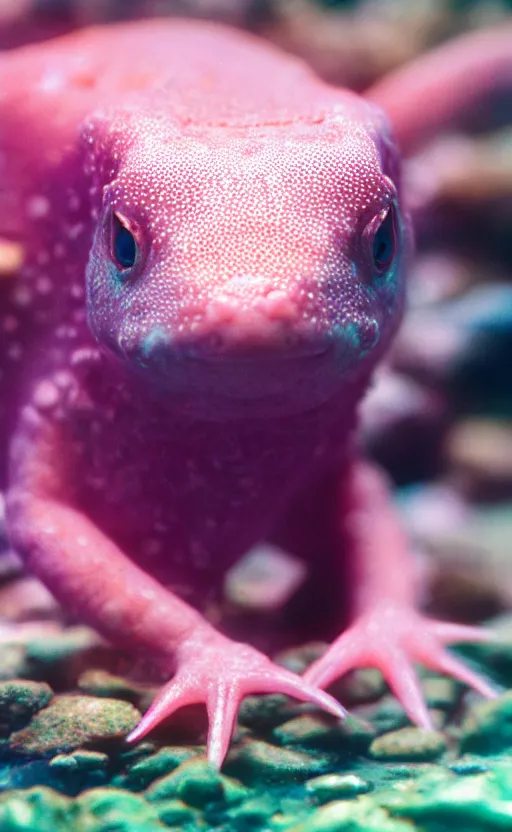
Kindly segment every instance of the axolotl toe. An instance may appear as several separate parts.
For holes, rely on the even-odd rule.
[[[411,235],[400,186],[398,151],[383,111],[353,93],[325,86],[298,61],[248,36],[208,24],[157,21],[93,29],[3,55],[0,60],[0,237],[20,246],[24,258],[17,275],[1,284],[2,436],[8,436],[4,476],[9,536],[27,565],[69,609],[114,642],[153,659],[170,680],[130,738],[134,741],[182,705],[204,701],[209,715],[208,757],[218,766],[226,754],[241,698],[252,692],[280,692],[311,701],[341,717],[344,708],[322,689],[351,667],[369,663],[380,667],[412,719],[426,727],[431,724],[411,662],[417,660],[462,679],[489,696],[492,688],[443,650],[447,641],[481,636],[478,630],[425,619],[414,609],[414,582],[406,542],[390,504],[383,475],[358,458],[353,437],[358,403],[401,318]],[[221,594],[225,572],[252,544],[274,540],[300,557],[345,599],[353,622],[303,678],[281,668],[252,646],[235,642],[209,624],[201,612]]]

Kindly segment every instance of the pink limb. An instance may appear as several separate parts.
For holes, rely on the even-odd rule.
[[[404,152],[409,153],[433,136],[441,128],[452,125],[480,105],[495,91],[506,89],[512,91],[512,26],[464,35],[418,58],[410,64],[391,73],[368,90],[365,96],[384,109],[388,116],[399,144]]]
[[[343,707],[325,692],[316,689],[302,678],[275,665],[261,653],[247,646],[235,643],[220,635],[196,611],[138,567],[76,507],[69,504],[73,492],[61,470],[74,471],[67,448],[55,425],[50,425],[28,410],[13,444],[11,481],[7,496],[7,523],[11,541],[28,566],[49,588],[60,601],[116,644],[149,654],[168,672],[177,671],[128,740],[138,739],[180,707],[199,702],[206,702],[210,724],[207,755],[214,765],[221,766],[228,747],[240,701],[249,693],[284,693],[314,703],[340,718],[345,714]]]
[[[412,560],[408,555],[407,541],[389,499],[387,486],[379,472],[369,465],[360,463],[351,469],[347,493],[349,503],[348,526],[352,549],[350,554],[355,588],[353,623],[305,673],[304,678],[313,685],[325,687],[352,668],[364,666],[374,666],[380,669],[412,721],[425,728],[431,728],[431,723],[413,663],[419,662],[438,672],[449,674],[488,697],[496,696],[497,692],[489,683],[445,650],[444,645],[451,642],[482,641],[493,636],[480,628],[429,619],[414,609],[415,585]]]

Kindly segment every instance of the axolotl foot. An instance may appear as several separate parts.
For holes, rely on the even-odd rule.
[[[190,638],[181,643],[176,655],[177,670],[173,678],[161,691],[138,725],[127,738],[128,742],[138,740],[181,707],[197,703],[206,703],[209,723],[207,746],[208,759],[213,766],[220,768],[227,752],[241,701],[247,694],[262,693],[282,693],[304,701],[310,701],[339,718],[343,718],[347,713],[338,701],[323,691],[317,689],[303,678],[275,664],[260,652],[247,645],[234,642],[209,629],[197,632]]]
[[[483,678],[444,649],[446,644],[467,641],[485,641],[493,639],[492,633],[482,628],[429,619],[417,612],[414,608],[390,602],[382,602],[356,620],[305,673],[303,677],[309,684],[324,688],[348,671],[356,667],[373,666],[380,670],[412,721],[422,727],[431,730],[432,724],[413,665],[415,661],[423,664],[431,669],[451,676],[468,685],[486,697],[492,698],[498,695],[498,691]]]

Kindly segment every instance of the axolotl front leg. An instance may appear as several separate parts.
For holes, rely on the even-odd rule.
[[[335,699],[294,674],[274,664],[257,650],[224,637],[208,624],[199,613],[135,565],[75,504],[69,472],[73,470],[72,453],[64,430],[30,404],[22,410],[18,428],[11,445],[10,484],[7,495],[7,517],[10,539],[32,572],[39,576],[58,598],[113,642],[153,657],[157,665],[173,676],[129,738],[138,739],[181,706],[206,702],[209,720],[208,757],[215,766],[220,766],[227,751],[240,702],[248,693],[282,693],[314,703],[339,717],[344,716],[344,709]]]
[[[492,686],[445,650],[444,645],[455,642],[488,640],[491,636],[488,631],[481,628],[430,619],[416,610],[415,569],[408,550],[408,542],[392,504],[385,479],[377,468],[366,462],[354,462],[341,482],[338,505],[343,524],[344,536],[348,538],[352,592],[352,623],[328,649],[324,655],[309,668],[304,677],[309,683],[324,687],[352,668],[366,666],[379,668],[413,722],[427,729],[433,728],[412,663],[419,662],[436,671],[451,675],[488,697],[497,695]]]

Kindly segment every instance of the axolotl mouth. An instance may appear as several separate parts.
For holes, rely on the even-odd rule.
[[[359,372],[361,363],[378,341],[379,329],[376,320],[358,323],[352,321],[345,326],[315,332],[280,326],[273,327],[255,326],[245,328],[239,318],[236,326],[198,327],[195,332],[178,335],[162,325],[153,325],[145,337],[136,345],[121,341],[122,352],[139,373],[177,408],[185,408],[214,419],[214,410],[220,414],[237,404],[230,416],[257,406],[270,414],[300,412],[318,407],[332,397],[353,373]]]

